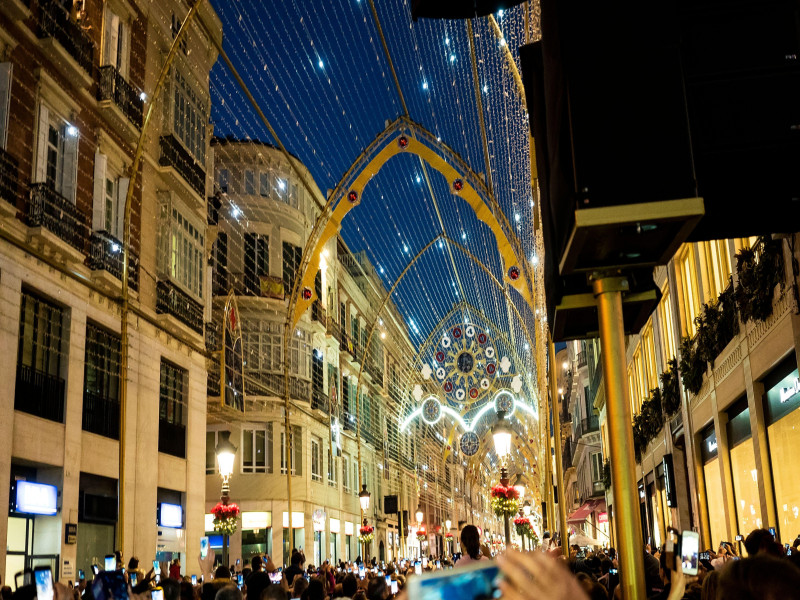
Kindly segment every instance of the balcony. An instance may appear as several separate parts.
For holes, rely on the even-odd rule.
[[[186,427],[183,425],[175,424],[163,419],[159,419],[158,450],[160,452],[181,458],[185,458],[186,454]]]
[[[123,260],[122,243],[106,231],[96,231],[91,233],[90,242],[90,253],[88,265],[93,272],[93,279],[97,280],[104,287],[112,291],[118,291],[123,277]],[[131,290],[138,291],[138,284],[139,262],[138,257],[133,253],[129,253],[128,262],[128,285]]]
[[[564,447],[562,451],[562,468],[565,472],[573,466],[573,462],[575,447],[575,442],[571,439],[568,438],[565,443]]]
[[[207,198],[207,224],[210,226],[217,226],[219,223],[219,213],[221,206],[221,200],[218,193]]]
[[[312,321],[320,323],[323,327],[327,328],[327,320],[326,311],[323,305],[319,300],[315,300],[312,305]]]
[[[271,396],[281,398],[285,398],[285,378],[282,372],[263,372],[249,371],[246,373],[245,386],[245,393],[248,395],[259,396]],[[294,376],[290,376],[289,381],[289,389],[290,399],[306,402],[311,401],[311,382]]]
[[[159,165],[177,173],[188,186],[201,198],[205,197],[205,170],[185,148],[181,142],[173,135],[166,135],[160,137],[160,147],[161,153],[159,161]]]
[[[312,389],[311,404],[311,408],[323,411],[323,412],[328,413],[330,409],[328,396],[321,390],[316,389]]]
[[[175,284],[168,280],[161,279],[157,283],[157,293],[156,312],[160,314],[171,315],[198,334],[203,334],[203,306],[180,289]]]
[[[16,204],[19,190],[19,180],[18,161],[9,153],[0,147],[0,198],[6,202],[0,202],[0,212],[12,218],[17,214]]]
[[[45,183],[35,183],[30,185],[30,195],[27,218],[28,223],[34,230],[30,235],[32,244],[40,246],[44,252],[60,254],[69,261],[83,263],[89,236],[89,229],[86,223],[86,217],[75,205]]]
[[[38,4],[37,33],[43,51],[64,73],[67,78],[80,84],[84,87],[88,87],[93,81],[94,43],[81,25],[70,20],[69,15],[56,0],[40,0]]]
[[[378,362],[370,358],[366,360],[365,366],[365,370],[370,376],[375,384],[381,386],[383,385],[383,379],[384,373],[383,369],[379,366]]]
[[[106,117],[116,129],[122,132],[127,131],[131,140],[137,138],[143,122],[143,101],[138,90],[131,85],[118,71],[116,67],[112,65],[99,67],[99,84],[97,90],[97,98],[100,103],[100,107]]]
[[[586,351],[583,351],[578,353],[576,358],[577,362],[577,366],[578,368],[585,367],[587,364],[587,355]]]
[[[217,321],[205,323],[205,347],[208,352],[216,352],[220,350],[221,346],[221,337],[220,326]]]
[[[575,434],[575,440],[579,439],[583,436],[591,433],[599,431],[599,418],[596,414],[590,417],[585,418],[578,422]]]
[[[65,382],[62,378],[42,372],[25,365],[18,364],[17,369],[15,400],[15,410],[53,421],[63,423],[64,413]]]
[[[82,430],[113,439],[119,440],[120,412],[120,403],[118,399],[108,398],[102,395],[93,393],[85,389],[83,404],[83,417]]]
[[[356,424],[355,415],[345,410],[342,416],[343,420],[342,427],[344,431],[356,431]]]

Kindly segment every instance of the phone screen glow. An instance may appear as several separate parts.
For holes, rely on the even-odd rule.
[[[682,536],[681,558],[682,564],[682,569],[684,574],[692,576],[697,574],[698,566],[699,542],[699,538],[696,533],[687,531]]]
[[[106,555],[104,561],[104,570],[108,571],[112,571],[116,570],[116,559],[114,555]]]
[[[40,569],[35,569],[34,573],[36,590],[37,592],[37,600],[53,600],[54,594],[52,576],[50,568],[44,568]]]

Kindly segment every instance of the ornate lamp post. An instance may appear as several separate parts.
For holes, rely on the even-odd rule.
[[[508,457],[511,449],[512,432],[505,419],[505,411],[498,411],[497,416],[498,420],[492,430],[492,434],[495,447],[495,451],[501,464],[500,484],[507,488],[509,483],[508,472],[506,466]],[[510,530],[509,515],[504,513],[504,525],[506,546],[510,548]]]
[[[359,493],[359,500],[362,520],[362,524],[365,528],[367,525],[367,520],[363,515],[369,510],[371,494],[367,489],[366,484],[362,484],[362,489]],[[365,542],[365,554],[364,558],[365,562],[369,560],[369,542]]]
[[[223,506],[227,506],[230,499],[230,478],[233,472],[236,448],[227,438],[218,443],[215,449],[219,473],[222,479],[221,492],[221,502]],[[223,539],[222,562],[224,566],[228,567],[228,550],[229,536],[227,532],[223,532]]]

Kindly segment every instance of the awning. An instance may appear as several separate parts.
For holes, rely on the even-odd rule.
[[[591,513],[598,512],[598,513],[607,511],[605,500],[601,499],[597,500],[590,500],[586,502],[577,509],[568,517],[567,522],[572,523],[577,523],[585,521]]]

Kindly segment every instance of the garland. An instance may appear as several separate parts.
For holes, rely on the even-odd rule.
[[[225,504],[218,502],[210,512],[214,516],[213,525],[215,531],[223,534],[232,535],[236,532],[237,526],[237,521],[240,511],[239,507],[235,503]]]
[[[367,525],[365,525],[359,528],[359,540],[363,543],[370,543],[374,538],[374,527]]]
[[[519,510],[519,495],[516,489],[499,484],[491,489],[491,502],[492,508],[497,517],[502,517],[506,515],[510,516],[516,514]]]

